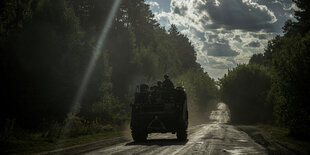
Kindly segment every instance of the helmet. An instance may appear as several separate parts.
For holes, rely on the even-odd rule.
[[[169,77],[166,73],[164,76],[165,79],[168,79]]]

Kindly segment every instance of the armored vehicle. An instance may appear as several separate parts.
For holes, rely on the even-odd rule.
[[[177,140],[183,141],[187,139],[188,116],[187,103],[187,99],[185,91],[182,87],[167,89],[156,86],[149,88],[149,86],[145,84],[140,84],[142,85],[137,86],[137,90],[135,94],[135,99],[133,104],[131,104],[132,108],[131,121],[131,128],[132,136],[133,140],[137,142],[146,140],[149,133],[166,133],[170,132],[177,135]]]

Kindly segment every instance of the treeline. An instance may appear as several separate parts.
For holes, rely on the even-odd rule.
[[[259,122],[262,123],[272,123],[273,119],[272,114],[272,105],[267,99],[268,94],[271,87],[271,77],[269,71],[266,67],[254,64],[248,65],[238,65],[235,69],[229,70],[227,74],[219,81],[221,86],[221,92],[222,100],[229,106],[231,115],[231,123],[251,124]]]
[[[284,36],[278,36],[269,41],[268,45],[263,54],[254,54],[250,60],[248,65],[240,65],[236,68],[230,71],[220,80],[221,86],[221,94],[224,101],[231,107],[232,119],[234,123],[274,123],[289,128],[291,135],[302,138],[310,138],[310,107],[308,99],[310,95],[310,18],[309,14],[310,8],[310,2],[305,0],[293,0],[300,9],[295,12],[296,21],[288,20],[283,28],[284,32]]]
[[[6,0],[0,2],[0,46],[1,72],[0,81],[2,81],[1,92],[0,124],[4,127],[4,131],[20,128],[29,131],[46,130],[51,128],[51,124],[58,127],[72,118],[76,125],[82,124],[111,126],[120,125],[129,120],[130,116],[130,109],[129,105],[132,101],[136,85],[142,83],[154,84],[158,80],[162,80],[162,76],[167,73],[177,85],[184,85],[187,91],[190,107],[199,107],[197,111],[204,113],[206,107],[216,99],[218,93],[215,83],[196,61],[196,52],[187,37],[180,33],[173,24],[168,32],[155,21],[148,5],[142,0],[126,0],[122,1],[113,20],[112,26],[92,74],[81,103],[77,116],[68,115],[73,103],[102,29],[107,25],[106,20],[115,0]]]

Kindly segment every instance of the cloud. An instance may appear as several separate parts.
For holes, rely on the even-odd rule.
[[[267,39],[267,34],[259,34],[254,33],[250,34],[255,38],[259,38],[257,39],[263,40]]]
[[[208,60],[208,64],[213,68],[220,69],[228,69],[229,67],[227,64],[221,61],[217,60],[213,58],[209,58]]]
[[[257,41],[253,41],[245,45],[245,47],[251,47],[256,48],[261,47],[261,43]]]
[[[159,7],[159,4],[158,3],[153,1],[150,1],[145,3],[151,6]]]
[[[200,57],[201,64],[206,72],[212,77],[213,77],[216,79],[223,76],[228,71],[226,70],[231,69],[237,66],[237,62],[231,57],[225,58],[227,57],[217,57],[209,56],[205,56],[202,58]]]
[[[205,3],[201,4],[198,8],[201,12],[208,12],[209,16],[213,23],[210,25],[206,25],[206,28],[213,29],[223,28],[228,30],[232,30],[237,29],[248,31],[259,31],[263,29],[265,30],[272,31],[273,27],[272,24],[276,22],[277,19],[273,12],[269,10],[266,6],[256,3],[250,0],[205,0]]]
[[[219,38],[218,34],[209,34],[208,37],[208,42],[216,42]]]
[[[240,36],[241,35],[234,35],[236,36],[232,39],[239,42],[242,42],[242,40]]]
[[[178,15],[185,16],[186,15],[186,11],[189,9],[185,6],[180,7],[176,6],[175,6],[173,9],[173,13],[180,14]]]
[[[297,20],[294,17],[294,13],[295,9],[298,9],[294,3],[292,3],[292,0],[257,0],[256,2],[261,5],[263,5],[270,9],[276,15],[277,19],[277,21],[273,24],[274,28],[274,32],[281,34],[282,34],[282,29],[281,29],[286,21],[289,19],[293,20]]]
[[[292,3],[289,9],[289,10],[300,11],[302,10],[298,7],[297,7],[296,3]]]
[[[207,51],[207,55],[209,56],[222,57],[231,57],[239,55],[239,53],[232,49],[229,44],[229,41],[224,39],[221,39],[214,43],[207,43],[207,41],[204,45],[203,50]]]
[[[152,10],[156,10],[159,11],[160,10],[160,6],[157,2],[151,1],[146,1],[148,2],[144,2],[149,5]]]
[[[187,36],[193,45],[197,53],[197,61],[212,78],[217,78],[227,73],[227,68],[235,67],[237,63],[247,63],[253,53],[262,53],[267,45],[267,41],[277,35],[282,35],[282,28],[286,20],[291,19],[294,21],[293,13],[296,6],[289,0],[207,0],[146,0],[146,2],[157,2],[159,5],[158,9],[156,4],[152,4],[157,8],[151,7],[157,21],[168,30],[171,24],[175,24],[181,33]]]

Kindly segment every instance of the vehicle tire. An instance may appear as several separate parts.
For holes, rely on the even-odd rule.
[[[133,130],[130,132],[132,133],[132,137],[135,142],[141,142],[146,141],[147,137],[147,133],[145,131]]]
[[[186,129],[182,129],[178,131],[177,132],[177,138],[179,141],[183,141],[187,140],[187,133]]]

